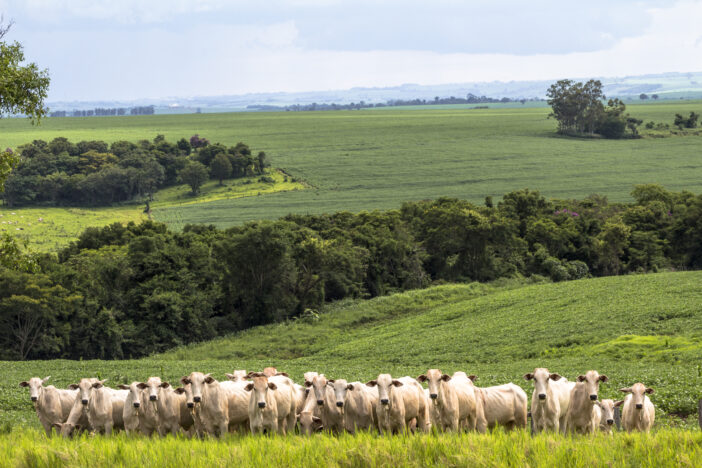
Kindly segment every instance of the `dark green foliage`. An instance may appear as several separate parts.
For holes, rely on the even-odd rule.
[[[696,128],[700,115],[692,110],[687,118],[683,117],[681,114],[677,113],[675,114],[674,125],[680,128],[680,129],[685,128]]]
[[[269,166],[264,151],[253,157],[249,148],[243,142],[229,148],[220,144],[207,145],[205,139],[195,139],[197,150],[193,153],[191,144],[184,137],[175,144],[168,143],[163,135],[158,135],[153,141],[143,140],[137,144],[125,141],[116,141],[110,145],[102,141],[81,141],[75,144],[63,137],[58,137],[49,142],[38,140],[20,147],[19,157],[11,152],[0,153],[0,181],[4,172],[9,174],[3,196],[8,206],[45,204],[64,205],[106,205],[142,198],[153,199],[153,195],[158,189],[181,183],[189,184],[195,193],[209,177],[208,168],[214,177],[222,181],[231,177],[241,177],[264,173],[264,169]]]

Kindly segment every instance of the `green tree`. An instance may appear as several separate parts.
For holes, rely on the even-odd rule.
[[[190,161],[179,173],[179,179],[181,183],[185,183],[191,187],[192,193],[195,196],[199,191],[200,187],[207,181],[209,176],[207,168],[202,164],[196,161]]]
[[[590,80],[585,83],[568,80],[561,80],[550,86],[546,94],[549,98],[547,102],[553,108],[548,117],[554,117],[558,122],[558,129],[560,133],[594,133],[604,111],[602,102],[605,98],[602,90],[602,83],[598,80]]]
[[[229,178],[232,173],[232,166],[230,162],[228,157],[224,153],[220,153],[213,159],[210,165],[211,176],[219,180],[219,185],[223,185],[223,180]]]
[[[639,96],[640,100],[646,100],[650,97],[647,94],[643,93],[642,92]]]

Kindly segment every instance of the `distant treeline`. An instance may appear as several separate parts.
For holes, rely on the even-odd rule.
[[[402,106],[438,105],[451,104],[472,104],[503,103],[518,102],[522,104],[531,101],[543,101],[543,99],[536,98],[524,99],[525,98],[515,99],[504,97],[499,99],[482,96],[476,96],[470,93],[465,98],[455,97],[454,96],[442,98],[437,96],[432,100],[421,99],[403,100],[399,99],[393,100],[389,100],[384,103],[368,103],[361,101],[357,103],[343,104],[337,104],[315,103],[303,105],[278,106],[272,105],[248,105],[247,109],[255,110],[270,111],[310,111],[333,110],[357,110],[365,108],[376,108]]]
[[[206,139],[194,134],[189,140],[183,138],[175,143],[168,142],[161,134],[152,140],[142,140],[136,143],[121,140],[110,144],[103,141],[82,141],[74,143],[63,137],[56,138],[49,142],[38,140],[19,147],[20,162],[13,169],[5,184],[5,190],[2,195],[5,203],[10,206],[41,204],[60,205],[106,205],[142,197],[151,197],[156,190],[181,183],[188,184],[195,193],[202,184],[210,178],[221,180],[262,174],[269,164],[264,152],[253,155],[251,149],[243,143],[230,147],[218,143],[212,144]]]
[[[144,115],[152,115],[155,113],[155,109],[153,105],[149,106],[142,106],[127,108],[97,108],[90,110],[79,110],[75,109],[71,111],[53,111],[49,113],[49,117],[81,117],[104,116]]]
[[[554,281],[670,269],[702,269],[702,195],[670,192],[657,185],[641,185],[632,190],[633,203],[609,203],[606,198],[594,195],[582,200],[548,200],[535,191],[521,190],[506,194],[497,205],[488,197],[483,207],[458,199],[407,202],[398,210],[316,215],[290,215],[276,221],[253,222],[224,230],[202,225],[186,226],[182,232],[170,232],[165,225],[152,222],[88,229],[57,255],[22,255],[12,237],[0,238],[0,319],[5,331],[0,336],[0,359],[91,358],[118,358],[137,357],[259,325],[297,317],[328,302],[345,298],[369,298],[443,282],[487,281],[508,277],[547,277]]]

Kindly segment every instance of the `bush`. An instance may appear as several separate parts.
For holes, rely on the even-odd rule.
[[[598,133],[604,137],[610,139],[618,139],[623,137],[626,129],[626,121],[621,118],[616,116],[610,115],[600,122],[600,125],[598,129]]]

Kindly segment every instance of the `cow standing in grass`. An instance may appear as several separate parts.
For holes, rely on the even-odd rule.
[[[548,431],[563,432],[566,425],[566,417],[570,401],[571,390],[575,387],[575,382],[570,382],[565,378],[556,373],[551,373],[545,368],[536,368],[533,373],[528,373],[524,375],[525,380],[534,380],[534,390],[532,394],[531,410],[534,432]]]
[[[68,418],[77,395],[77,390],[67,390],[57,389],[52,385],[45,387],[43,386],[50,378],[50,376],[43,379],[35,377],[27,381],[20,382],[18,386],[29,388],[30,399],[34,405],[37,416],[47,435],[51,435],[52,429],[65,422]]]
[[[617,402],[617,407],[623,404],[622,417],[622,426],[628,432],[636,431],[649,432],[654,424],[655,418],[655,408],[648,395],[653,394],[655,390],[648,388],[642,383],[637,383],[630,387],[620,389],[620,391],[628,394],[622,402]]]
[[[580,375],[577,379],[576,385],[571,389],[570,400],[566,418],[566,432],[585,434],[595,432],[599,426],[599,410],[594,408],[598,398],[599,384],[609,381],[606,375],[600,375],[596,370],[590,370],[584,375]]]

